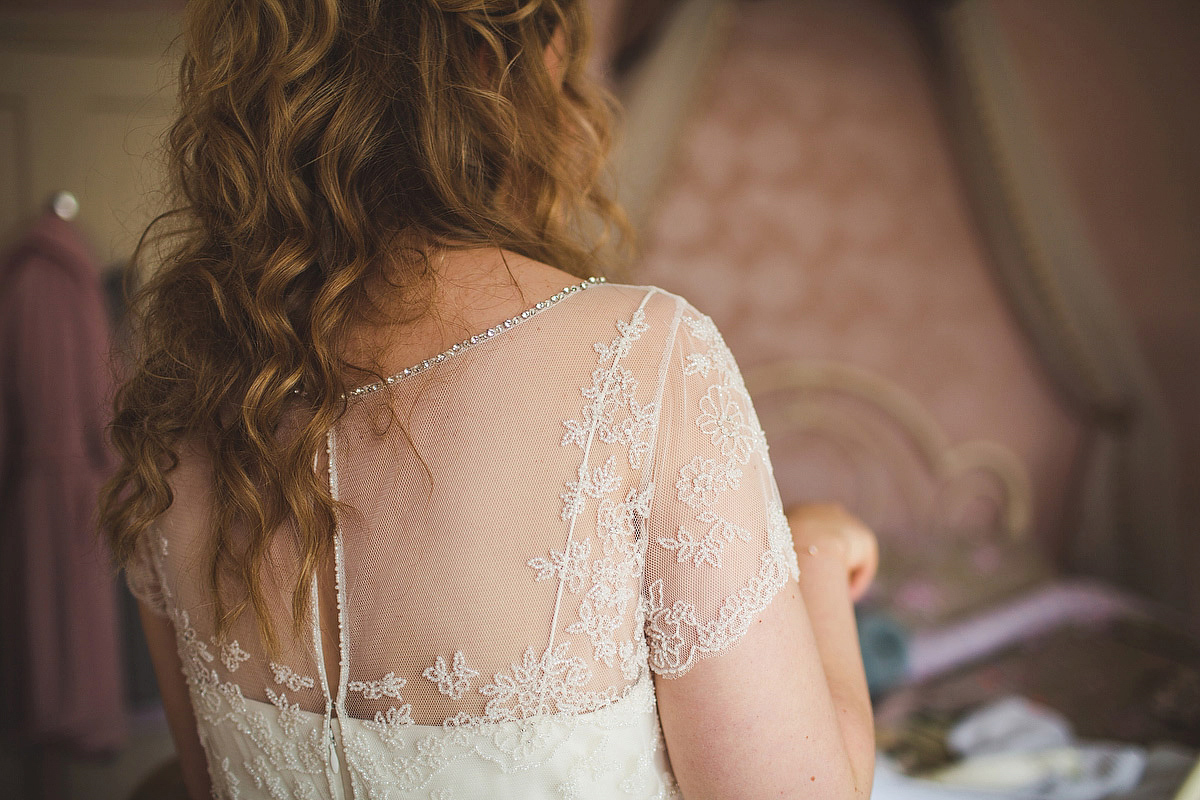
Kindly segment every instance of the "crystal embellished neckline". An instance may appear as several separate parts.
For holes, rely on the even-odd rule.
[[[559,292],[482,332],[461,341],[446,350],[379,381],[349,390],[343,397],[349,399],[353,399],[377,391],[411,376],[424,371],[478,344],[492,339],[501,332],[508,330],[563,300],[567,296],[605,282],[606,278],[593,276],[579,283],[565,287]]]

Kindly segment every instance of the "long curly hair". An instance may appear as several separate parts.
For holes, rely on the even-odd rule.
[[[602,272],[632,231],[611,196],[605,168],[617,107],[612,95],[584,72],[590,34],[585,0],[191,0],[186,11],[177,116],[165,139],[173,204],[143,234],[133,257],[136,265],[157,254],[131,304],[132,354],[115,398],[110,434],[120,464],[101,492],[99,522],[119,566],[130,564],[140,539],[174,501],[167,475],[178,466],[181,443],[196,440],[211,457],[214,507],[210,516],[208,575],[219,636],[247,611],[254,612],[264,644],[274,650],[280,640],[269,616],[263,575],[272,538],[287,529],[300,556],[290,597],[294,636],[310,617],[308,585],[333,546],[336,504],[313,464],[327,431],[343,413],[351,376],[381,378],[376,367],[346,361],[347,333],[376,309],[369,287],[387,285],[416,312],[435,249],[496,246],[582,276]],[[300,398],[309,413],[295,435],[277,436],[286,410]],[[551,74],[543,53],[556,35],[565,44],[560,75]]]

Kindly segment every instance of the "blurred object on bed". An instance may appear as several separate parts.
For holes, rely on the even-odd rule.
[[[1175,800],[1200,800],[1200,760],[1197,760],[1175,797]],[[1144,800],[1149,800],[1153,796],[1147,795]],[[1140,796],[1137,800],[1143,800]],[[1124,797],[1119,800],[1125,800]]]
[[[1143,616],[1068,625],[1020,641],[992,657],[892,692],[875,710],[882,773],[873,796],[877,799],[973,797],[990,780],[989,798],[1107,797],[1111,800],[1157,800],[1190,796],[1183,787],[1200,748],[1200,644],[1176,628]],[[1035,785],[1020,789],[1013,783],[1018,773],[1026,774]]]
[[[925,776],[925,780],[956,789],[1005,794],[1009,796],[1050,800],[1098,800],[1135,789],[1144,772],[1148,758],[1143,748],[1110,744],[1072,744],[1047,749],[964,756],[960,761]]]
[[[859,641],[868,688],[872,698],[902,683],[909,676],[909,635],[900,623],[883,609],[866,607],[859,605],[854,609]]]
[[[1176,628],[1146,617],[1123,617],[1100,623],[1063,625],[1043,634],[1015,642],[991,657],[899,689],[888,695],[876,708],[876,723],[881,748],[910,770],[928,769],[950,761],[951,748],[930,743],[949,734],[948,723],[1002,695],[1024,696],[1063,715],[1080,738],[1148,745],[1170,741],[1190,748],[1200,748],[1200,644]]]
[[[1068,623],[1095,623],[1124,616],[1151,615],[1148,604],[1102,583],[1066,578],[1041,583],[1011,598],[951,624],[922,630],[915,636],[910,648],[910,680],[920,680],[985,656],[1015,641],[1032,637]],[[1165,609],[1155,609],[1158,613],[1169,614]]]
[[[1050,780],[1031,789],[1002,791],[970,789],[906,775],[901,768],[885,755],[877,754],[875,779],[871,795],[872,800],[1083,800],[1087,797],[1101,796],[1109,800],[1200,800],[1197,796],[1186,788],[1189,771],[1197,763],[1194,751],[1170,745],[1158,745],[1148,748],[1124,748],[1140,765],[1142,770],[1135,786],[1126,791],[1108,792],[1109,787]],[[1110,766],[1101,761],[1100,767]],[[1125,766],[1132,759],[1125,758]]]

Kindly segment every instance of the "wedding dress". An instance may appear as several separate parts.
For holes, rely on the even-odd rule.
[[[328,434],[327,456],[317,465],[346,509],[339,513],[335,552],[338,641],[322,643],[320,624],[268,657],[249,613],[218,640],[208,608],[204,516],[210,500],[202,452],[186,453],[169,477],[175,500],[144,540],[126,578],[140,600],[172,621],[216,797],[465,800],[469,798],[664,798],[678,796],[659,724],[652,677],[671,679],[732,646],[798,569],[762,431],[736,364],[714,323],[681,298],[660,289],[589,279],[383,382],[348,392],[349,410]],[[289,633],[289,585],[266,580],[263,587]],[[281,576],[296,559],[287,536],[275,536],[269,558]],[[340,655],[339,681],[324,668],[323,646]]]

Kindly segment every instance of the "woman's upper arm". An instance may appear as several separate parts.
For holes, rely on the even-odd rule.
[[[714,798],[843,798],[852,795],[853,776],[836,715],[798,585],[790,580],[776,597],[754,620],[742,641],[717,657],[700,661],[682,677],[655,680],[659,713],[673,770],[685,797],[691,800]]]
[[[206,761],[198,733],[193,709],[178,650],[176,635],[170,613],[170,600],[164,586],[163,541],[152,527],[140,540],[129,563],[124,565],[126,582],[132,594],[137,598],[141,623],[160,691],[160,696],[189,794],[195,800],[210,798],[211,788]]]
[[[653,467],[654,496],[648,519],[645,570],[646,636],[667,749],[675,773],[686,798],[847,797],[853,792],[854,777],[799,584],[796,555],[767,452],[766,442],[736,363],[711,320],[685,304],[664,373]]]
[[[138,603],[144,633],[158,682],[163,707],[176,748],[185,783],[193,800],[202,800],[209,797],[211,793],[206,761],[197,730],[194,712],[179,657],[173,625],[168,618],[143,602]]]

